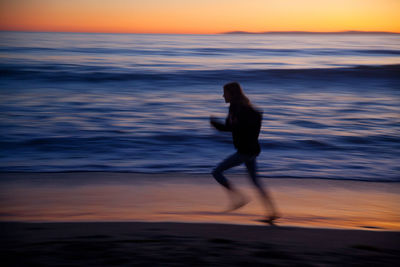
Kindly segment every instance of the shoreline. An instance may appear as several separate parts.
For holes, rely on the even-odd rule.
[[[0,171],[0,177],[4,175],[19,175],[28,174],[26,175],[35,174],[41,175],[52,174],[73,174],[77,173],[79,174],[83,173],[96,174],[108,173],[113,174],[141,175],[168,176],[188,176],[205,177],[212,178],[211,174],[207,173],[173,172],[149,172],[127,171],[119,171],[111,170],[113,171],[85,170],[72,170],[70,171]],[[375,180],[359,178],[350,178],[346,179],[338,177],[307,177],[285,176],[271,176],[259,175],[259,178],[266,179],[282,179],[305,180],[310,180],[337,181],[351,181],[360,182],[383,183],[399,183],[400,185],[400,180],[394,180],[390,179],[386,180]],[[234,176],[244,176],[247,174],[242,171],[234,170],[230,173]]]

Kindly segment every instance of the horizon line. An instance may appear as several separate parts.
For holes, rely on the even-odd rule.
[[[349,30],[346,30],[342,31],[272,31],[258,32],[238,31],[232,31],[221,33],[224,34],[400,34],[400,32],[380,31],[369,31]]]
[[[382,31],[361,31],[355,30],[333,31],[265,31],[261,32],[241,31],[232,31],[212,33],[181,33],[167,32],[169,33],[161,32],[121,32],[115,31],[117,32],[107,31],[103,32],[97,31],[57,31],[35,30],[0,30],[0,32],[14,32],[37,33],[70,33],[93,34],[152,34],[169,35],[167,34],[174,35],[213,35],[246,34],[250,35],[285,34],[400,34],[400,32]]]

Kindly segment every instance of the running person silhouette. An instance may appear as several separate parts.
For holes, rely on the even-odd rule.
[[[231,82],[223,86],[224,92],[223,96],[226,103],[230,103],[229,112],[224,124],[217,121],[215,117],[210,117],[210,122],[213,127],[220,131],[228,131],[232,132],[233,142],[237,152],[228,157],[219,164],[212,172],[213,177],[226,189],[231,200],[231,206],[227,211],[233,211],[249,203],[245,196],[236,189],[226,178],[223,173],[226,170],[244,163],[251,179],[258,191],[267,213],[266,217],[263,221],[271,224],[279,217],[274,204],[266,189],[262,185],[257,176],[256,163],[256,158],[260,153],[260,146],[258,141],[258,137],[260,132],[262,119],[262,113],[256,110],[244,93],[239,83],[235,82]]]

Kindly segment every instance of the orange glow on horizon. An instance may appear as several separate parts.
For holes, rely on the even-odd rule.
[[[175,33],[212,34],[233,31],[263,32],[268,31],[319,31],[326,32],[351,30],[364,31],[375,31],[400,32],[400,21],[398,14],[400,7],[400,1],[396,0],[256,0],[249,1],[239,0],[204,0],[200,1],[192,0],[96,0],[5,0],[0,2],[0,30],[35,31],[139,33]]]

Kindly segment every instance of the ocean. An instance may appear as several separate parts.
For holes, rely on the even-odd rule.
[[[224,119],[229,109],[222,96],[222,86],[229,81],[238,81],[254,105],[263,112],[263,123],[260,139],[262,152],[258,158],[258,170],[262,177],[281,177],[400,182],[400,34],[232,34],[210,35],[55,33],[0,32],[0,172],[45,172],[104,171],[156,173],[174,172],[183,173],[209,173],[216,164],[235,151],[229,133],[220,133],[209,126],[210,115]],[[244,172],[244,167],[238,167],[228,172]]]

